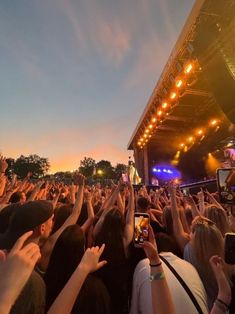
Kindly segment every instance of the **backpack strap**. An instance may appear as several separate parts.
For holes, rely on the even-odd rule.
[[[198,302],[188,286],[182,278],[172,266],[165,258],[160,255],[161,260],[163,261],[172,272],[180,283],[187,293],[191,300],[197,310],[199,314],[203,314],[203,312]]]

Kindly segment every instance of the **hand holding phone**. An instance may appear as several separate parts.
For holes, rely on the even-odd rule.
[[[145,213],[135,213],[134,216],[134,243],[136,247],[139,247],[139,245],[144,243],[144,242],[149,240],[149,229],[150,219],[149,214]]]

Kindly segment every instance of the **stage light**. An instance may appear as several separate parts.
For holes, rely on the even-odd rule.
[[[138,142],[139,147],[141,144],[141,142]]]
[[[176,98],[177,94],[174,92],[172,92],[170,96],[170,97],[172,100]]]
[[[151,125],[150,123],[149,128],[152,129],[153,127],[152,123]]]
[[[200,129],[197,133],[198,135],[202,135],[203,134],[203,130]]]
[[[164,109],[167,108],[168,104],[169,103],[165,102],[162,104],[162,108]]]
[[[157,172],[157,169],[155,168],[153,168],[153,172]]]
[[[180,146],[182,148],[186,145],[183,143],[181,143]]]
[[[144,134],[144,138],[148,137],[147,136],[147,134]]]
[[[155,118],[156,117],[152,118],[152,122],[154,123],[158,120]]]
[[[145,131],[145,133],[149,133],[150,132],[147,128]]]
[[[152,136],[151,134],[148,135],[150,139]]]
[[[186,145],[184,148],[184,152],[186,153],[188,151],[188,147]]]
[[[188,140],[190,142],[194,141],[193,140],[193,137],[189,137]]]
[[[182,86],[183,82],[180,78],[179,80],[176,81],[176,87],[179,88]]]
[[[160,110],[156,113],[160,116],[162,115],[162,111]]]
[[[216,120],[212,120],[210,124],[213,126],[217,125],[218,121]]]
[[[192,70],[193,69],[193,65],[194,64],[190,63],[186,65],[184,71],[185,74],[189,74]]]

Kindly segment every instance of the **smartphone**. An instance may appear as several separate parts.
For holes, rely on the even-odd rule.
[[[139,244],[143,244],[144,242],[149,240],[149,229],[150,219],[149,214],[145,213],[135,213],[134,216],[134,245],[138,247]]]
[[[225,236],[225,262],[228,264],[235,264],[235,233],[226,233]]]
[[[129,181],[129,179],[127,174],[125,173],[122,174],[122,179],[124,183],[130,182]]]
[[[235,168],[223,168],[221,169],[217,169],[217,185],[219,194],[220,202],[224,204],[228,204],[235,205]]]

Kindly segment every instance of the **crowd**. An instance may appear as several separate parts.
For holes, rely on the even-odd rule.
[[[21,181],[14,175],[10,180],[5,174],[8,165],[4,158],[0,158],[0,314],[15,313],[19,314],[36,313],[124,314],[177,313],[183,314],[196,313],[235,313],[234,300],[234,266],[224,263],[224,238],[226,233],[235,231],[234,207],[221,206],[216,193],[200,192],[196,195],[184,196],[178,187],[170,184],[167,189],[148,190],[143,186],[136,192],[130,183],[120,180],[118,184],[103,187],[99,184],[92,186],[86,185],[84,176],[77,174],[74,182],[69,185],[61,182],[39,180],[33,183],[29,175]],[[135,212],[148,213],[150,217],[149,239],[137,247],[133,244]]]

